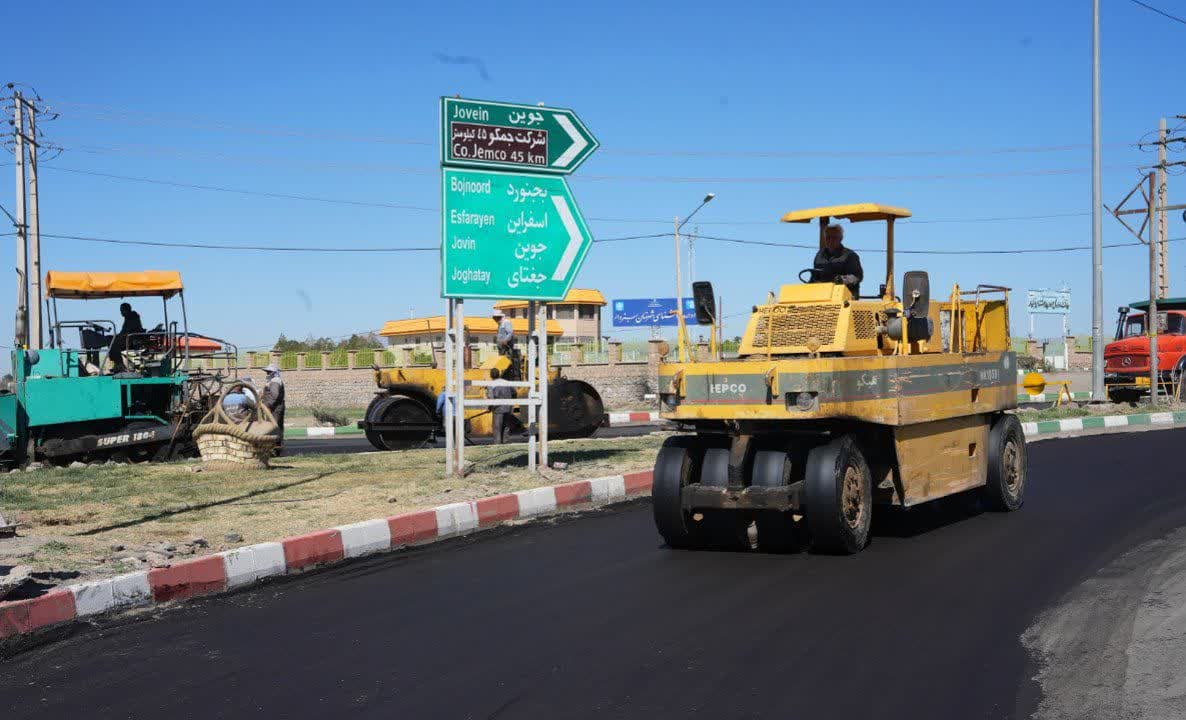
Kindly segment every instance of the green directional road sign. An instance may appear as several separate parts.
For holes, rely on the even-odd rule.
[[[442,98],[441,116],[442,126],[442,164],[447,165],[559,174],[571,174],[600,144],[571,110],[538,106],[447,98]]]
[[[593,239],[563,177],[442,168],[442,293],[443,297],[544,300],[561,300],[568,293]]]

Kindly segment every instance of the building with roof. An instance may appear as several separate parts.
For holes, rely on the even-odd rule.
[[[599,343],[601,336],[601,321],[602,309],[607,303],[601,292],[594,289],[585,289],[573,288],[562,301],[547,303],[547,309],[550,329],[552,321],[556,322],[562,331],[561,341],[577,343]],[[525,320],[528,312],[528,301],[516,300],[514,301],[501,301],[494,304],[494,312],[501,312],[513,320]]]

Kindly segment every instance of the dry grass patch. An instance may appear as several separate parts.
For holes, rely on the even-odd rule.
[[[55,543],[46,553],[39,549],[29,560],[38,571],[77,569],[87,575],[121,572],[137,566],[149,550],[169,542],[180,547],[195,536],[206,539],[211,547],[197,551],[210,552],[432,506],[544,485],[651,468],[662,435],[640,437],[559,441],[551,442],[551,459],[569,464],[565,471],[548,470],[538,475],[528,472],[525,445],[470,447],[465,451],[472,470],[464,480],[444,477],[444,451],[437,449],[384,453],[282,457],[267,471],[204,472],[197,461],[149,465],[51,469],[6,475],[0,481],[0,505],[22,523],[21,533]]]

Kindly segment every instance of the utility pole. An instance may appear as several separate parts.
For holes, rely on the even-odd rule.
[[[1157,304],[1159,267],[1158,258],[1159,253],[1155,237],[1154,226],[1156,214],[1155,191],[1157,171],[1151,171],[1148,176],[1148,191],[1147,220],[1149,231],[1149,304],[1146,320],[1146,329],[1150,344],[1150,404],[1156,406],[1158,401],[1160,377],[1159,372],[1159,357],[1158,344],[1159,316]]]
[[[1158,146],[1158,164],[1140,170],[1148,170],[1118,205],[1108,211],[1143,244],[1148,245],[1149,253],[1149,305],[1146,317],[1146,332],[1150,345],[1150,385],[1151,403],[1157,404],[1160,387],[1158,344],[1159,324],[1158,301],[1166,299],[1169,293],[1168,240],[1166,212],[1186,209],[1186,204],[1169,205],[1166,179],[1167,167],[1186,165],[1186,161],[1170,162],[1166,161],[1166,146],[1172,142],[1186,142],[1186,136],[1167,137],[1166,122],[1163,117],[1159,123]],[[1144,202],[1144,207],[1126,208],[1128,201],[1139,192]],[[1125,216],[1142,216],[1142,224],[1136,229],[1124,221]]]
[[[28,333],[28,273],[27,248],[25,159],[24,138],[24,103],[19,91],[14,93],[14,114],[16,185],[16,263],[17,285],[17,308],[14,325],[14,347],[18,349],[27,347]]]
[[[680,230],[682,225],[677,215],[674,220],[674,234],[675,266],[676,312],[682,314],[683,309],[681,259],[682,249],[680,237]],[[677,340],[677,345],[679,353],[679,361],[685,363],[686,359],[683,355],[683,335],[681,332]]]
[[[1165,207],[1167,203],[1168,196],[1166,164],[1167,160],[1167,133],[1166,120],[1163,116],[1159,123],[1158,150],[1158,163],[1156,169],[1156,217],[1157,221],[1156,226],[1157,251],[1159,268],[1158,277],[1158,287],[1159,299],[1165,299],[1169,297],[1168,227]]]
[[[1093,0],[1092,5],[1092,223],[1092,268],[1093,272],[1092,333],[1092,399],[1101,402],[1105,396],[1104,366],[1103,313],[1102,207],[1100,102],[1099,0]]]
[[[38,184],[38,139],[36,129],[37,108],[31,103],[27,103],[29,135],[27,143],[29,178],[29,275],[29,348],[38,350],[42,349],[44,339],[42,315],[43,308],[39,219]]]
[[[688,268],[689,283],[688,290],[690,296],[691,294],[691,286],[696,280],[696,242],[699,232],[698,226],[695,226],[692,232],[688,239]]]

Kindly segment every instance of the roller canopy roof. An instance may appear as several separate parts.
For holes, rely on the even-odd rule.
[[[176,271],[100,272],[69,272],[49,271],[45,283],[48,296],[54,298],[98,299],[103,298],[136,297],[156,296],[169,298],[183,290],[180,273]]]
[[[911,212],[906,209],[872,203],[853,204],[821,207],[802,210],[790,211],[782,216],[781,221],[791,223],[806,223],[818,218],[835,218],[844,219],[855,222],[911,217]]]
[[[434,316],[432,317],[407,319],[387,322],[379,333],[382,337],[402,337],[443,334],[445,327],[445,316]],[[498,329],[498,324],[494,319],[486,317],[466,317],[465,322],[466,331],[472,334],[495,335]],[[511,322],[515,335],[524,336],[528,329],[528,318],[512,318]],[[554,320],[547,320],[547,333],[551,336],[563,336],[563,328]]]

